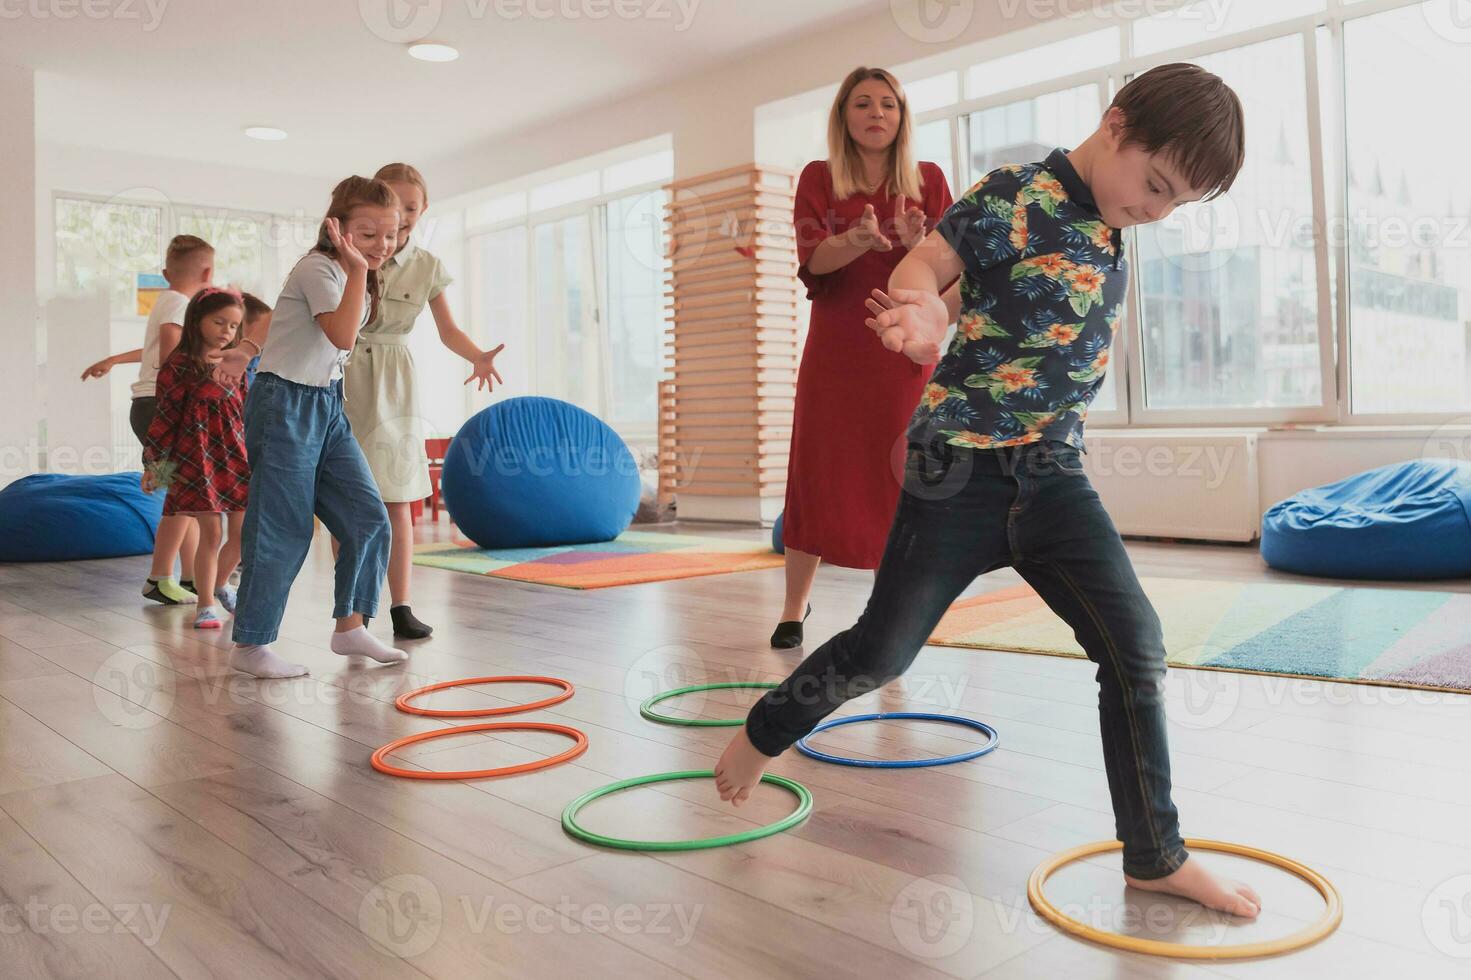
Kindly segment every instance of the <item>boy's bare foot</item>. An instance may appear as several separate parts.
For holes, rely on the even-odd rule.
[[[738,806],[747,800],[753,788],[760,780],[771,758],[756,749],[747,736],[743,725],[729,743],[714,768],[717,789],[722,800],[729,801]]]
[[[1261,900],[1257,893],[1249,886],[1235,880],[1213,875],[1191,856],[1180,868],[1163,878],[1144,880],[1125,875],[1126,885],[1143,890],[1180,896],[1197,902],[1206,907],[1253,920],[1260,912]]]

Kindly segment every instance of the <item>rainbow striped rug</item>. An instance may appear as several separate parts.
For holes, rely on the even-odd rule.
[[[1455,691],[1471,691],[1471,594],[1297,584],[1142,578],[1142,584],[1162,619],[1169,664]],[[956,602],[942,619],[928,642],[943,646],[995,649],[1078,657],[1085,656],[1070,631],[1029,586],[1018,585]]]
[[[415,545],[414,564],[564,588],[590,589],[779,567],[785,560],[765,543],[681,534],[628,530],[612,541],[590,544],[514,549],[482,550],[469,540]]]

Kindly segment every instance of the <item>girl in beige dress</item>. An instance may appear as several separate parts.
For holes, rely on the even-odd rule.
[[[344,373],[345,410],[353,432],[371,468],[392,524],[392,543],[388,571],[394,636],[411,640],[428,637],[433,629],[415,618],[409,605],[413,548],[412,503],[428,497],[431,490],[425,446],[425,436],[415,392],[414,363],[406,341],[425,305],[431,309],[443,345],[472,364],[472,373],[465,383],[476,382],[478,390],[490,390],[501,380],[493,361],[505,344],[484,352],[456,325],[443,289],[452,281],[439,259],[411,241],[412,231],[427,207],[427,189],[421,174],[409,164],[395,163],[381,167],[374,177],[387,183],[397,194],[401,203],[398,251],[381,267],[382,291],[377,317],[361,330]]]

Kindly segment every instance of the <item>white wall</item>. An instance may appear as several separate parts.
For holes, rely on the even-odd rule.
[[[38,358],[36,279],[36,217],[26,190],[36,183],[36,165],[34,73],[30,69],[0,64],[0,119],[4,119],[4,138],[0,140],[0,185],[8,191],[0,197],[0,225],[6,233],[0,236],[0,368],[4,379],[0,386],[0,486],[34,470],[40,412],[36,403],[36,366]]]
[[[822,34],[794,37],[784,45],[765,47],[736,62],[716,65],[698,77],[668,85],[510,137],[499,137],[449,158],[432,161],[437,183],[449,194],[458,194],[637,140],[673,133],[676,178],[697,175],[752,161],[755,157],[754,111],[765,103],[837,83],[857,64],[891,66],[929,58],[956,47],[973,44],[1052,19],[1062,3],[1031,4],[976,3],[968,25],[956,36],[938,44],[906,34],[889,4],[876,13],[849,18]],[[932,4],[932,0],[896,0],[895,7]],[[1068,4],[1078,8],[1106,5],[1092,0]]]

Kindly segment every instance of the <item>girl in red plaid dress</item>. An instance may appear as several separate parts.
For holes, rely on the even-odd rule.
[[[161,365],[157,380],[157,412],[147,432],[142,483],[144,491],[166,486],[165,515],[187,514],[199,520],[200,536],[195,561],[195,581],[200,598],[195,629],[220,629],[222,615],[209,597],[233,612],[235,591],[226,584],[240,557],[240,533],[247,501],[250,473],[245,450],[242,410],[246,386],[217,382],[214,369],[226,349],[234,347],[244,315],[243,297],[231,289],[207,288],[194,295],[184,315],[180,342],[172,355]],[[225,515],[229,533],[222,546],[220,514]]]

